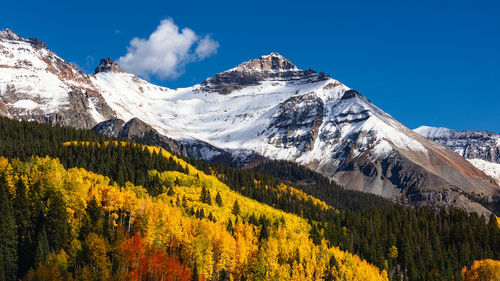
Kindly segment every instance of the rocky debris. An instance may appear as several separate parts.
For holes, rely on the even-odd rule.
[[[115,63],[112,59],[108,58],[104,58],[102,59],[101,59],[99,64],[95,70],[94,73],[95,74],[102,72],[112,72],[119,73],[123,72],[123,71],[118,64]]]
[[[235,90],[240,89],[246,86],[258,85],[260,81],[268,80],[291,81],[306,83],[326,80],[329,76],[322,73],[318,73],[311,69],[305,70],[300,70],[288,60],[276,53],[272,53],[269,55],[260,57],[260,59],[251,60],[243,63],[234,68],[224,72],[220,73],[213,77],[208,79],[201,83],[201,89],[204,91],[217,92],[221,94],[228,94]]]

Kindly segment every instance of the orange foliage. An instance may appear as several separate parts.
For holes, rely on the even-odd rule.
[[[182,281],[186,281],[190,280],[191,273],[189,269],[181,265],[179,259],[170,256],[167,253],[150,248],[146,249],[145,243],[142,237],[138,233],[122,243],[119,249],[120,254],[123,260],[123,266],[121,270],[126,272],[127,279],[132,281],[147,280]]]
[[[486,260],[474,261],[472,266],[468,270],[466,266],[462,270],[462,276],[464,281],[496,281],[500,280],[500,261],[488,259],[484,259]]]

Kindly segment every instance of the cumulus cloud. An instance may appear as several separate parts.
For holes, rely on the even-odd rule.
[[[209,35],[201,36],[197,35],[194,31],[189,28],[180,29],[170,18],[161,21],[160,24],[152,34],[147,39],[134,37],[130,42],[126,54],[118,59],[117,62],[125,71],[133,73],[148,79],[152,76],[162,79],[171,79],[179,77],[184,71],[186,64],[202,60],[215,54],[219,46],[218,42],[213,40]]]

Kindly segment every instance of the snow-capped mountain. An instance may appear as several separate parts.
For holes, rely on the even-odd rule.
[[[0,93],[11,117],[44,120],[32,116],[44,116],[64,111],[72,101],[67,97],[78,88],[88,102],[82,113],[89,117],[86,127],[101,121],[118,118],[124,121],[108,121],[99,125],[96,129],[111,134],[120,134],[128,121],[135,120],[136,128],[147,128],[150,135],[156,133],[181,143],[187,154],[207,159],[232,158],[232,162],[247,163],[261,158],[282,159],[298,162],[322,173],[349,188],[379,194],[399,202],[417,205],[456,206],[486,214],[488,210],[472,199],[491,200],[500,193],[500,189],[493,179],[454,152],[415,133],[381,110],[360,94],[327,75],[311,70],[302,70],[280,55],[275,53],[246,62],[191,87],[175,89],[157,86],[123,71],[111,60],[102,60],[93,75],[85,75],[72,66],[73,79],[50,71],[51,63],[40,64],[41,57],[52,56],[57,62],[59,57],[44,48],[40,51],[27,39],[4,34],[0,41],[2,50],[8,50],[7,60],[3,54],[0,61],[7,61],[8,68],[0,68]],[[30,56],[27,65],[16,72],[16,62],[26,57],[14,52],[20,43]],[[39,105],[23,109],[22,114],[17,113],[19,100]],[[58,102],[56,107],[43,107],[55,98]],[[53,87],[56,93],[52,99],[49,93]],[[65,119],[60,123],[72,125],[70,120]],[[138,126],[138,119],[149,126]],[[33,114],[34,108],[39,108],[38,115]],[[16,91],[9,90],[13,82]],[[101,108],[111,108],[107,112]]]
[[[43,122],[56,123],[73,126],[80,128],[87,128],[115,116],[113,110],[109,108],[101,95],[97,92],[86,74],[80,71],[76,66],[65,61],[47,48],[45,44],[37,39],[24,39],[10,30],[0,31],[0,89],[1,93],[0,110],[3,115],[18,118],[29,119]]]
[[[500,134],[486,131],[472,130],[458,131],[446,128],[436,127],[422,126],[414,130],[414,131],[427,138],[450,148],[455,152],[467,159],[474,165],[481,170],[492,177],[500,184]]]

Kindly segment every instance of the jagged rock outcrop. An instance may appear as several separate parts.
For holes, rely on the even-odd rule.
[[[101,59],[99,64],[98,67],[95,68],[94,74],[96,74],[102,72],[109,72],[107,71],[118,73],[122,73],[123,71],[119,65],[115,63],[112,59],[108,58],[104,58],[102,59]]]
[[[312,93],[302,95],[294,96],[281,103],[279,108],[272,117],[269,127],[270,134],[268,141],[278,147],[296,147],[299,151],[304,152],[310,151],[314,148],[314,143],[318,136],[319,129],[323,122],[324,102]]]
[[[91,129],[97,133],[103,134],[110,137],[118,137],[120,132],[126,122],[121,119],[110,119],[97,124]]]
[[[467,159],[479,159],[500,164],[500,134],[486,131],[472,130],[458,131],[446,128],[440,128],[434,127],[422,126],[414,130],[419,134],[435,142],[439,143],[448,147],[460,155]]]
[[[329,77],[323,73],[316,73],[313,69],[304,70],[300,70],[288,60],[277,53],[272,53],[269,55],[260,57],[259,59],[247,61],[230,70],[220,73],[211,78],[206,79],[202,84],[202,91],[207,91],[216,92],[222,94],[228,94],[235,90],[241,89],[246,86],[257,85],[262,81],[267,79],[287,81],[295,81],[299,83],[305,83],[324,80]]]
[[[104,134],[109,136],[131,140],[135,142],[140,143],[162,147],[163,148],[178,155],[187,155],[186,150],[183,144],[177,141],[162,135],[157,132],[154,128],[137,118],[134,118],[126,122],[120,119],[113,119],[102,122],[96,125],[93,129],[95,132]]]

